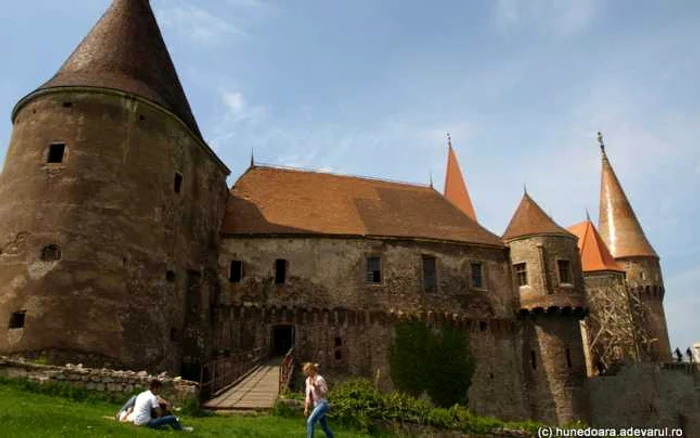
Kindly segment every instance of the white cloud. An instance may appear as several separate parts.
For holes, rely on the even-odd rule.
[[[248,123],[255,123],[265,118],[267,114],[266,108],[262,106],[249,105],[241,92],[222,89],[220,95],[226,109],[224,117],[225,121],[233,124]]]
[[[585,30],[598,14],[601,8],[601,0],[496,0],[495,5],[495,17],[496,25],[503,31],[521,28],[531,28],[548,31],[563,36],[570,36]]]
[[[187,38],[197,43],[211,44],[224,41],[233,36],[246,36],[246,33],[235,25],[225,20],[219,16],[215,15],[204,9],[194,5],[180,1],[177,5],[171,0],[164,0],[161,4],[155,7],[155,12],[159,22],[163,27],[172,29]]]

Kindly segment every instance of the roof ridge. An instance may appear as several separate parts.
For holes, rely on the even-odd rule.
[[[412,187],[430,189],[437,192],[435,189],[428,184],[424,184],[384,178],[358,175],[348,174],[343,174],[315,169],[291,166],[279,165],[268,163],[264,163],[256,161],[252,168],[263,168],[288,171],[304,173],[309,173],[334,176],[336,177],[358,179],[362,180],[383,182],[393,184],[398,184]]]

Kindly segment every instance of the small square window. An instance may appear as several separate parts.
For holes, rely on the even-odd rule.
[[[380,257],[372,256],[367,258],[367,264],[366,281],[369,283],[381,283],[381,261]]]
[[[65,144],[63,143],[50,144],[47,160],[48,163],[62,163],[64,157],[65,149]]]
[[[20,311],[12,313],[9,323],[9,329],[16,329],[23,328],[25,324],[25,319],[26,311]]]
[[[571,284],[570,262],[567,260],[557,260],[559,276],[560,283]]]
[[[518,286],[525,286],[528,284],[527,271],[526,263],[520,263],[515,265],[514,264],[514,269],[517,281]]]
[[[174,179],[174,191],[179,194],[181,191],[181,189],[183,178],[182,174],[178,173],[176,173]]]
[[[176,275],[174,271],[173,270],[169,270],[167,271],[166,272],[166,280],[169,282],[174,282],[176,277]]]
[[[436,292],[436,261],[435,257],[429,256],[423,256],[423,287],[426,292]]]
[[[335,353],[335,359],[337,360],[341,360],[342,358],[342,352],[340,350],[336,350]]]
[[[283,259],[277,259],[275,263],[275,284],[285,284],[286,278],[287,260]]]
[[[472,263],[471,265],[472,283],[473,288],[483,288],[483,273],[482,264],[478,263]]]
[[[335,340],[335,346],[338,347],[342,346],[342,339],[340,337],[336,337]]]
[[[229,276],[229,281],[233,283],[240,283],[243,277],[243,265],[242,261],[236,260],[231,262]]]

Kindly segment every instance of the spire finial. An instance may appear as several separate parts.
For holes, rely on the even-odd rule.
[[[589,211],[587,207],[586,209],[586,215],[587,221],[591,222],[589,221],[591,221]]]
[[[524,195],[528,195],[526,183],[525,182],[523,187],[524,189]]]
[[[430,184],[430,188],[431,188],[435,187],[433,185],[433,180],[432,171],[431,169],[429,178]]]
[[[601,132],[597,132],[597,140],[600,146],[602,154],[603,153],[605,153],[605,146],[603,136]]]
[[[452,146],[451,141],[451,137],[450,133],[448,133],[446,134],[448,142],[448,146],[451,148]]]
[[[252,147],[251,151],[250,166],[250,167],[254,167],[254,150]]]

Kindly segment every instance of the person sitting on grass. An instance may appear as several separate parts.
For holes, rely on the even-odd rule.
[[[169,425],[175,430],[184,430],[193,431],[192,427],[183,428],[176,417],[172,415],[163,415],[168,406],[162,407],[161,406],[158,396],[162,387],[162,383],[158,380],[153,380],[150,384],[150,389],[139,394],[136,398],[134,404],[133,411],[129,416],[134,424],[140,426],[147,426],[151,428],[158,429]]]

